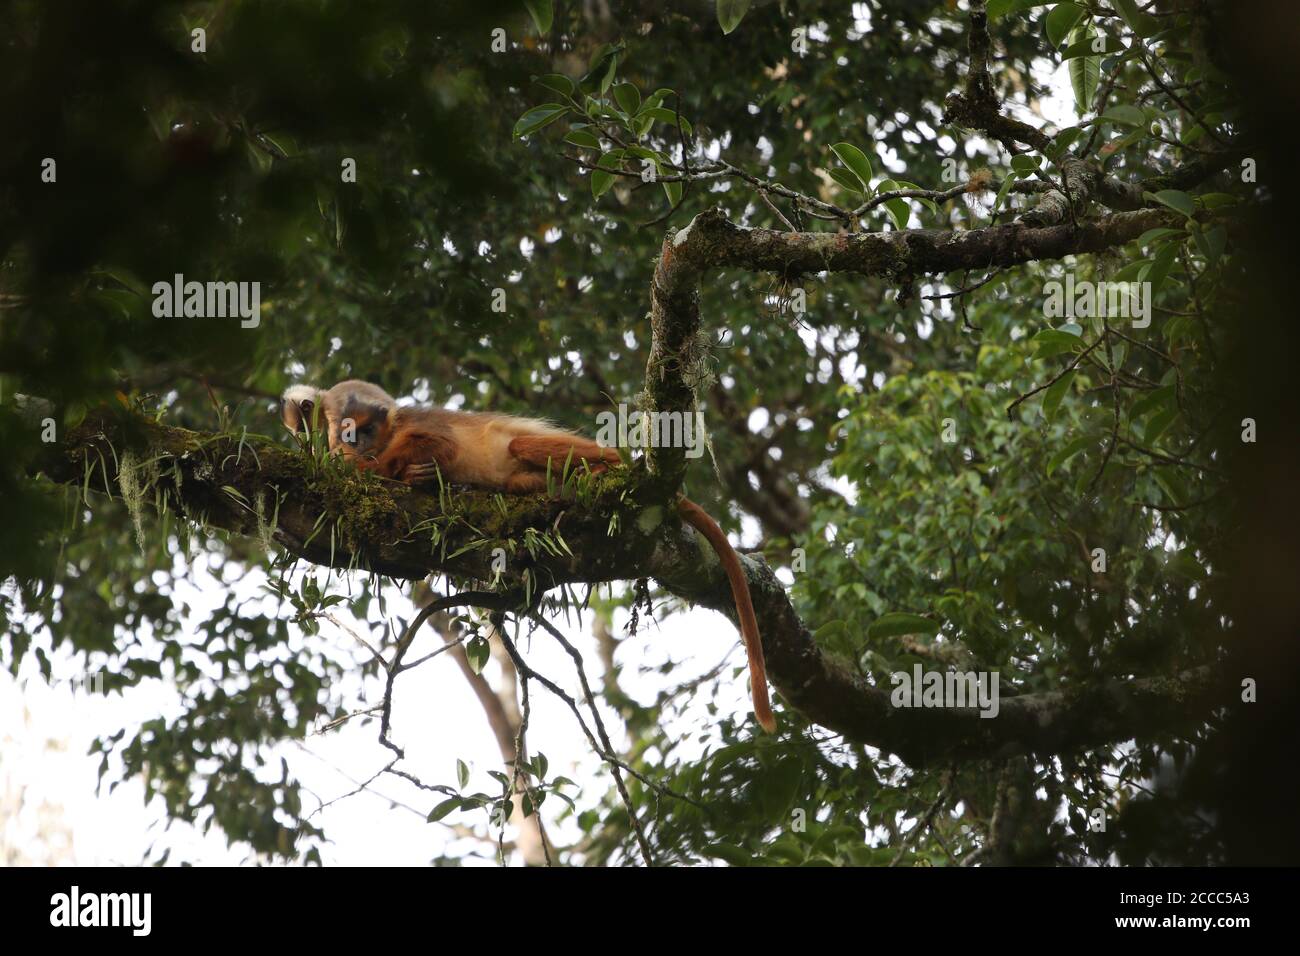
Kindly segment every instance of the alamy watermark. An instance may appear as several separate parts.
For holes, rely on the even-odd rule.
[[[1046,318],[1118,318],[1131,319],[1133,328],[1147,328],[1151,320],[1151,283],[1146,281],[1118,282],[1076,281],[1073,273],[1066,273],[1065,281],[1051,280],[1044,284],[1045,302],[1042,310]]]
[[[891,674],[891,683],[895,685],[890,700],[895,708],[954,708],[975,707],[979,709],[981,718],[997,717],[999,710],[999,672],[924,671],[918,662],[911,673],[900,671]]]
[[[154,297],[152,310],[155,317],[164,318],[194,317],[199,318],[222,318],[239,316],[241,328],[256,328],[260,323],[260,282],[210,282],[185,281],[184,276],[178,272],[172,281],[160,280],[151,287]]]
[[[617,411],[598,412],[596,440],[602,447],[647,448],[686,448],[685,457],[689,459],[702,457],[707,443],[702,412],[645,412],[638,409],[628,410],[626,403],[620,403]]]
[[[78,885],[72,885],[69,893],[56,893],[51,898],[50,925],[56,927],[131,927],[134,936],[148,936],[151,931],[151,894],[146,892],[125,893],[81,893]]]

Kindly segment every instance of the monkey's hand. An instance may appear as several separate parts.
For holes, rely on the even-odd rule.
[[[381,475],[413,485],[437,483],[440,469],[443,482],[451,480],[451,465],[458,455],[459,450],[454,442],[445,435],[426,432],[412,431],[396,435],[379,456],[377,469]]]
[[[414,487],[439,486],[449,483],[436,462],[407,465],[397,479]]]

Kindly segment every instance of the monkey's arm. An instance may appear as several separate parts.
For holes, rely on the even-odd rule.
[[[369,467],[385,477],[415,485],[437,480],[439,472],[445,480],[451,480],[451,468],[459,454],[459,447],[449,436],[439,433],[413,429],[396,434],[372,464],[358,463],[361,468]]]

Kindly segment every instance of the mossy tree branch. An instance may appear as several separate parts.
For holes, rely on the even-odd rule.
[[[247,537],[271,537],[290,552],[316,564],[367,569],[412,581],[441,572],[461,581],[490,579],[493,548],[513,548],[512,569],[527,569],[542,590],[564,583],[594,583],[650,576],[682,598],[731,615],[730,589],[713,552],[668,513],[640,465],[596,478],[579,500],[556,500],[541,496],[501,497],[472,490],[430,494],[327,463],[264,438],[209,434],[166,426],[126,411],[103,409],[95,413],[47,451],[35,467],[53,481],[80,486],[91,472],[90,487],[121,494],[123,461],[149,473],[124,482],[141,493],[159,492],[168,507],[192,521]],[[853,741],[895,752],[914,766],[951,758],[986,758],[1026,752],[1060,752],[1193,725],[1220,696],[1209,668],[1167,678],[1126,681],[1004,699],[997,719],[982,719],[974,709],[895,709],[888,689],[875,687],[820,650],[772,570],[758,560],[744,558],[773,682],[786,701],[812,721]],[[520,548],[529,533],[559,531],[572,554]]]

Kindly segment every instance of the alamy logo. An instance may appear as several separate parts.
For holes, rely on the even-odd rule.
[[[891,702],[895,708],[911,708],[978,707],[981,718],[995,718],[999,711],[999,672],[969,672],[935,671],[923,672],[921,664],[915,664],[912,674],[902,671],[891,673],[891,683],[896,685],[891,694]]]
[[[685,457],[691,459],[701,457],[704,452],[706,437],[702,412],[644,412],[636,409],[629,412],[625,403],[619,403],[618,412],[604,411],[597,414],[598,427],[596,441],[604,447],[646,448],[686,448]]]
[[[81,893],[78,886],[73,885],[69,894],[59,893],[52,896],[50,922],[54,927],[131,927],[134,936],[148,936],[151,931],[151,893]]]
[[[260,282],[211,282],[185,281],[183,275],[177,273],[172,282],[158,281],[151,287],[154,295],[153,316],[161,318],[212,318],[241,317],[241,328],[256,328],[260,323]]]
[[[1053,279],[1043,285],[1046,296],[1043,309],[1045,318],[1104,318],[1113,317],[1131,319],[1134,328],[1145,328],[1150,325],[1152,291],[1150,281],[1121,282],[1076,282],[1073,273],[1067,273],[1064,283]]]

